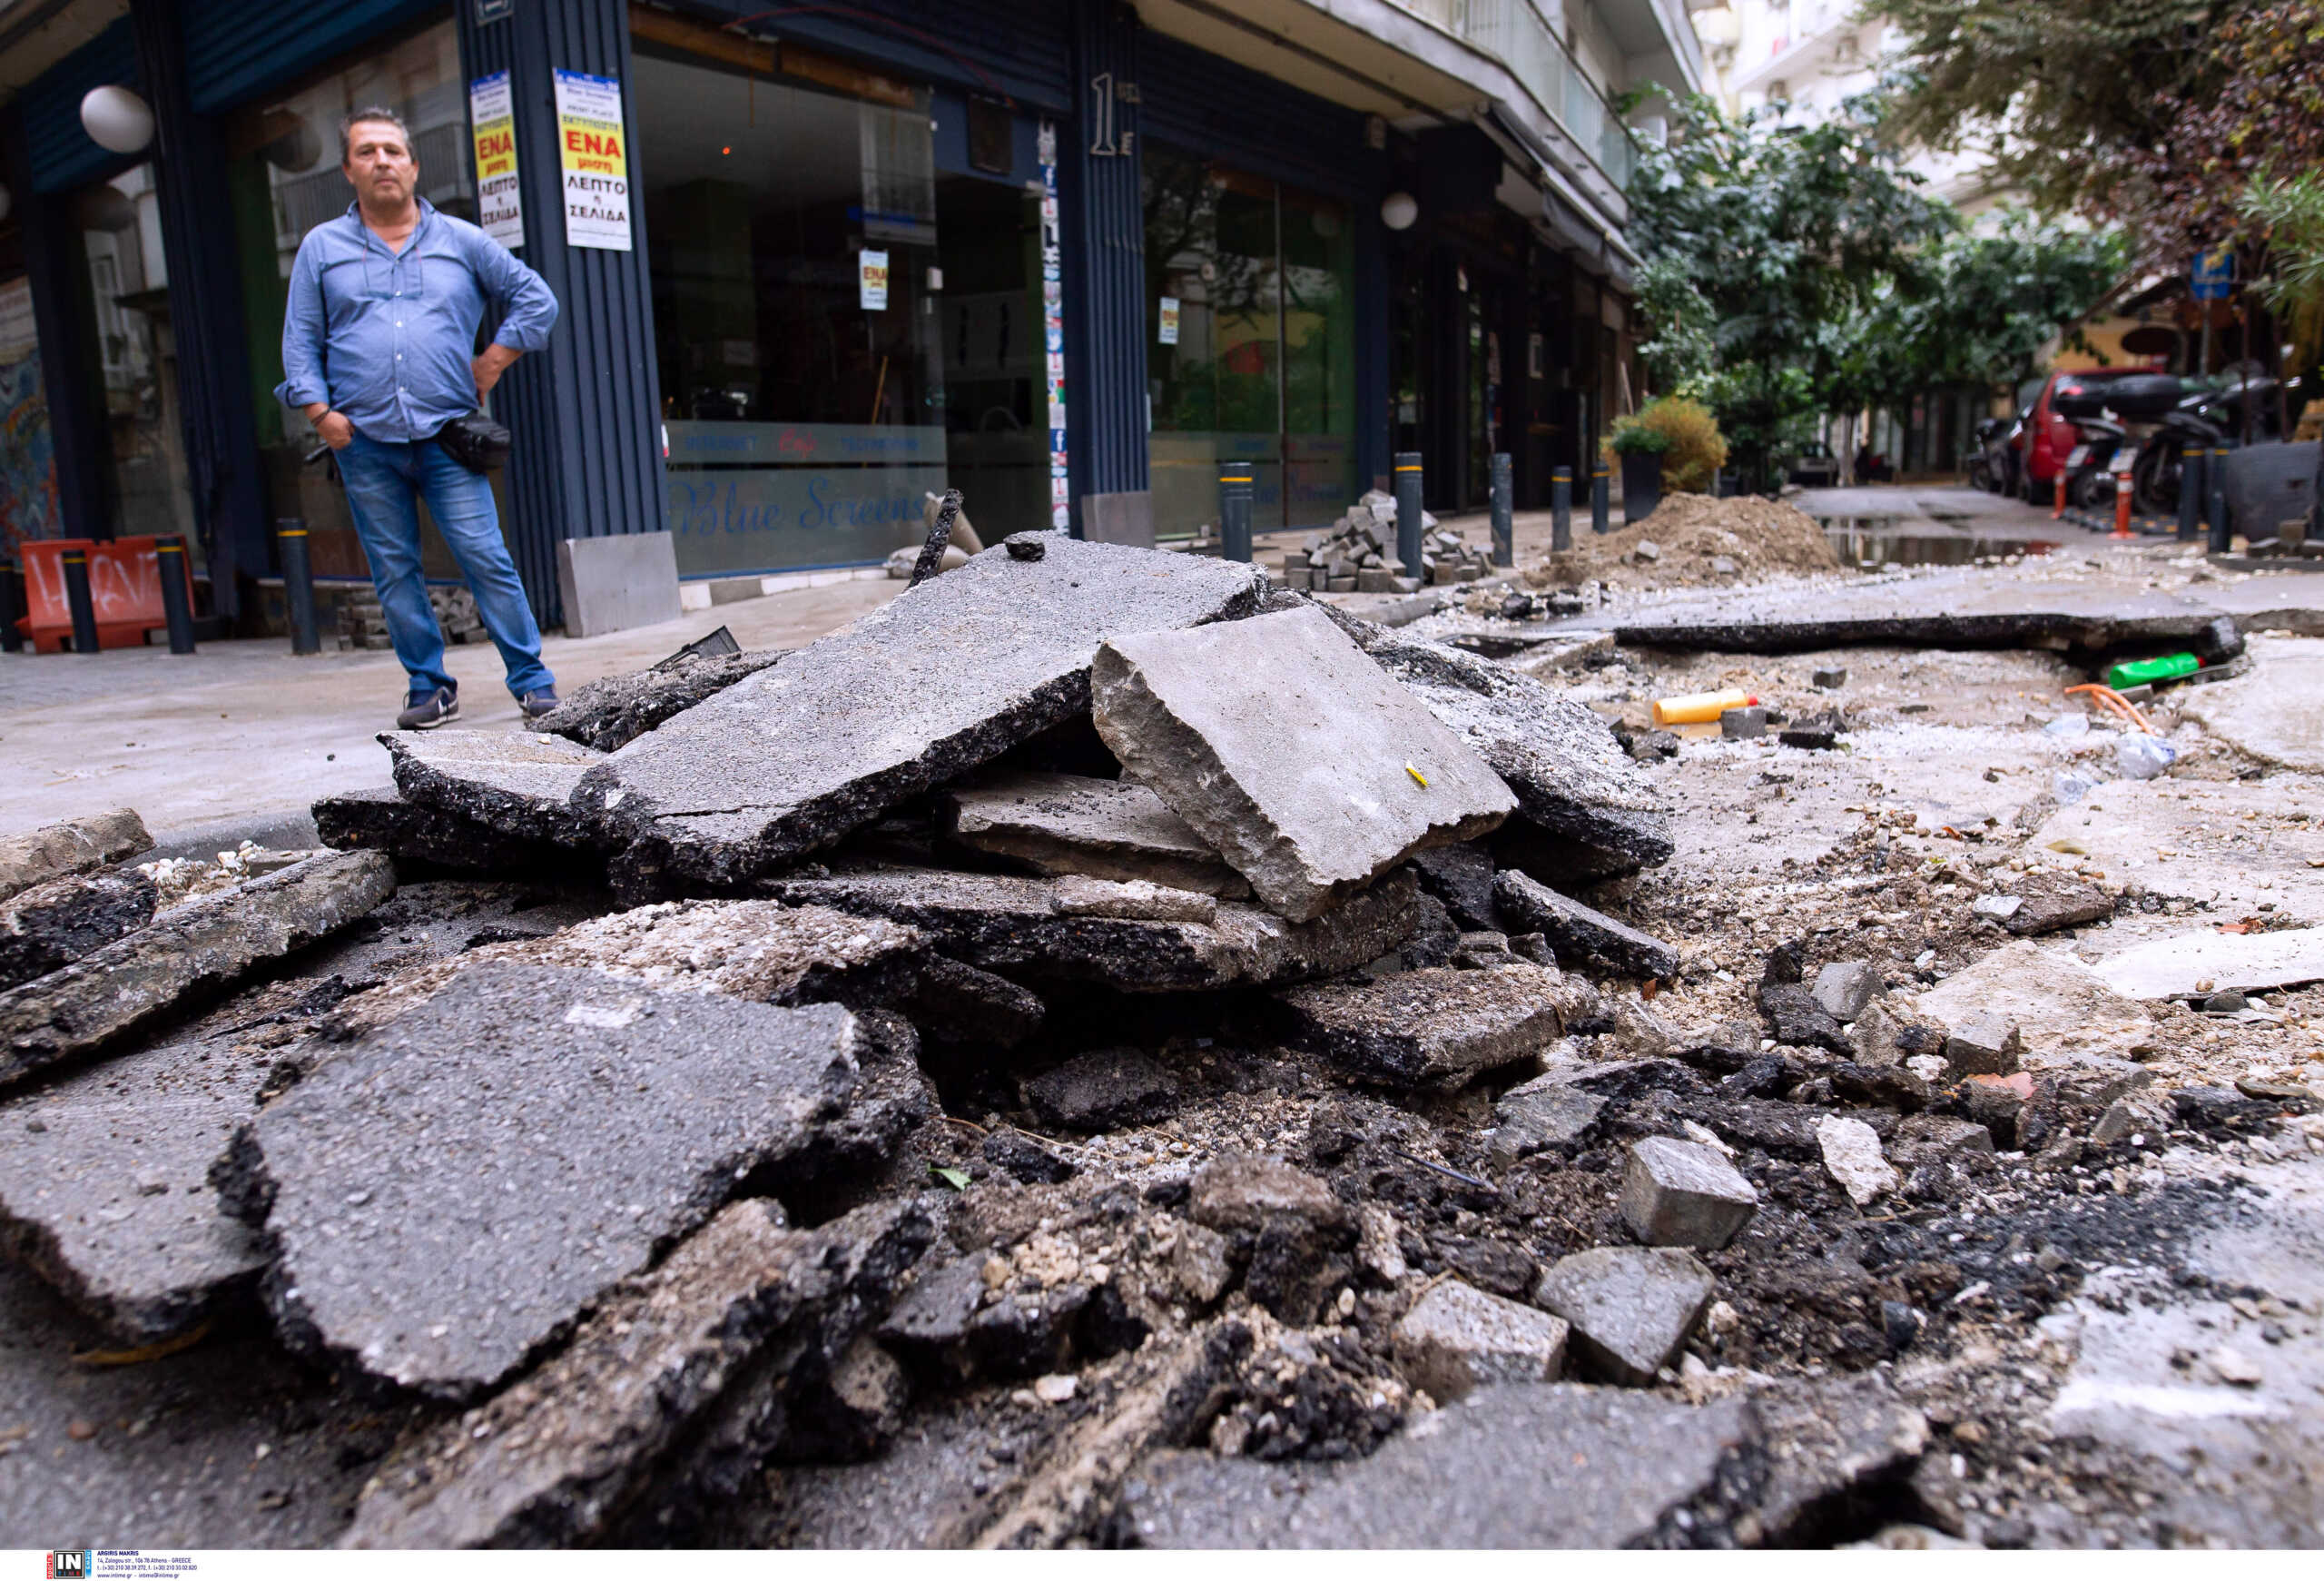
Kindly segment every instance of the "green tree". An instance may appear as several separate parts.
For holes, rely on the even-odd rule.
[[[1880,103],[1867,95],[1819,126],[1784,125],[1780,107],[1731,118],[1709,98],[1692,95],[1676,105],[1669,144],[1645,147],[1630,187],[1633,232],[1651,268],[1672,272],[1694,294],[1679,292],[1665,273],[1654,275],[1655,289],[1675,322],[1655,316],[1656,343],[1692,347],[1692,336],[1706,324],[1718,367],[1706,376],[1683,349],[1675,360],[1694,371],[1748,483],[1762,488],[1771,480],[1777,457],[1797,441],[1837,390],[1851,344],[1843,326],[1878,309],[1886,293],[1918,294],[1921,251],[1958,224],[1949,206],[1925,193],[1880,125]]]

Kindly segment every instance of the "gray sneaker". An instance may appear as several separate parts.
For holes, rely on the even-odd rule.
[[[559,701],[552,687],[527,693],[519,700],[520,709],[526,718],[532,719],[546,716],[558,707]]]
[[[456,693],[447,687],[423,696],[415,695],[398,716],[398,728],[407,730],[423,730],[434,728],[458,717],[459,707]]]

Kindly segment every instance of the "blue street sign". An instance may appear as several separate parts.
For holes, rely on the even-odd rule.
[[[2217,248],[2201,252],[2195,257],[2191,271],[2191,294],[2197,301],[2224,300],[2231,293],[2234,271],[2234,253],[2231,248]]]

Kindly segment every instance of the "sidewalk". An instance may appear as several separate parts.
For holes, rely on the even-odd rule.
[[[388,756],[376,739],[401,706],[405,677],[391,653],[365,651],[293,658],[286,639],[207,643],[194,656],[172,657],[163,646],[83,655],[0,654],[0,835],[117,805],[139,808],[163,854],[212,853],[246,837],[267,843],[311,844],[306,809],[318,795],[387,784]],[[690,614],[661,625],[580,640],[547,637],[543,653],[565,696],[591,678],[640,669],[724,623],[745,648],[794,647],[880,607],[903,588],[903,581],[863,581],[784,593]],[[514,730],[519,722],[496,649],[487,645],[448,647],[448,667],[460,684],[464,717],[452,729]]]

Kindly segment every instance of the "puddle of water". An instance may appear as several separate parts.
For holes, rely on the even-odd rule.
[[[1953,532],[1906,529],[1896,517],[1834,520],[1825,524],[1826,538],[1843,563],[1870,570],[1894,566],[2000,565],[2023,558],[2044,556],[2062,547],[2062,540],[1976,536]]]

